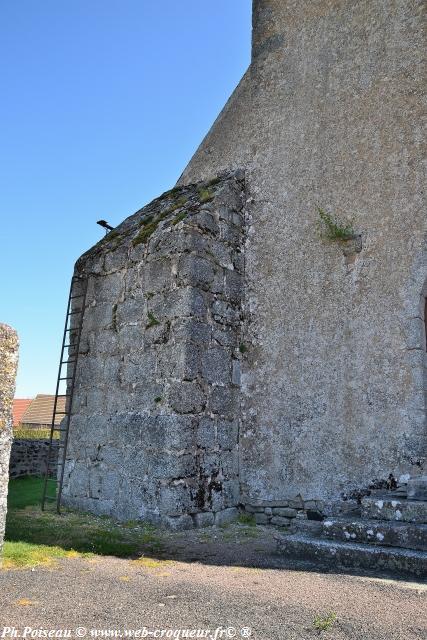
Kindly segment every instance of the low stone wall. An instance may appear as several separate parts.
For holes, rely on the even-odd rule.
[[[46,470],[49,445],[49,440],[17,439],[13,441],[10,460],[9,475],[11,479],[26,476],[44,476]],[[59,441],[55,441],[52,445],[51,462],[50,466],[53,476],[56,476],[59,446]]]
[[[324,516],[324,506],[322,501],[310,500],[303,501],[302,499],[297,498],[292,500],[272,501],[261,501],[250,504],[245,504],[243,507],[244,511],[253,515],[256,523],[266,525],[270,524],[276,526],[289,527],[295,518],[314,520],[322,520]]]

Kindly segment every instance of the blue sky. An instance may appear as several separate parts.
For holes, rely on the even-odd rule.
[[[95,223],[105,217],[113,226],[173,185],[247,67],[250,59],[251,0],[62,0],[3,0],[0,4],[0,197],[1,237],[0,270],[1,277],[0,320],[18,329],[21,345],[16,397],[27,397],[54,391],[69,281],[76,258],[100,238],[103,232]]]

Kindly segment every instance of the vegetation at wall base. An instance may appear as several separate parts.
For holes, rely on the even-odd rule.
[[[72,557],[82,557],[95,554],[102,555],[110,555],[123,558],[136,558],[143,554],[158,554],[163,546],[155,530],[152,526],[139,522],[129,523],[118,523],[112,519],[78,512],[68,509],[63,509],[61,515],[57,514],[53,507],[41,512],[40,503],[44,479],[35,477],[27,477],[9,481],[8,509],[5,540],[3,552],[3,568],[7,569],[43,565],[53,565],[59,558]]]

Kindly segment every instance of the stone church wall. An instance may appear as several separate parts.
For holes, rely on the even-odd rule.
[[[243,175],[233,174],[208,182],[172,190],[129,218],[77,262],[76,272],[89,277],[78,370],[63,490],[64,503],[97,513],[107,513],[123,520],[142,519],[178,528],[208,525],[235,517],[239,496],[237,456],[241,346],[244,218],[243,213]]]
[[[421,52],[425,50],[425,3],[418,0],[376,1],[318,0],[314,1],[254,0],[253,63],[181,177],[179,184],[205,179],[231,167],[245,167],[248,198],[245,288],[246,307],[244,337],[247,350],[242,363],[242,426],[240,438],[242,501],[249,505],[313,501],[324,505],[359,493],[389,477],[418,473],[425,463],[426,445],[424,301],[427,272],[424,120],[425,68]],[[320,238],[317,204],[345,223],[352,222],[360,245]]]

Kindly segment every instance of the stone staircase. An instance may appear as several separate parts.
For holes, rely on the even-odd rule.
[[[360,509],[344,516],[327,518],[320,522],[301,521],[295,532],[288,534],[277,534],[276,539],[279,553],[290,559],[304,561],[330,568],[362,569],[375,572],[382,571],[408,577],[427,579],[427,476],[416,480],[417,488],[415,492],[412,482],[408,481],[408,492],[402,490],[383,492],[376,492],[362,500]]]

